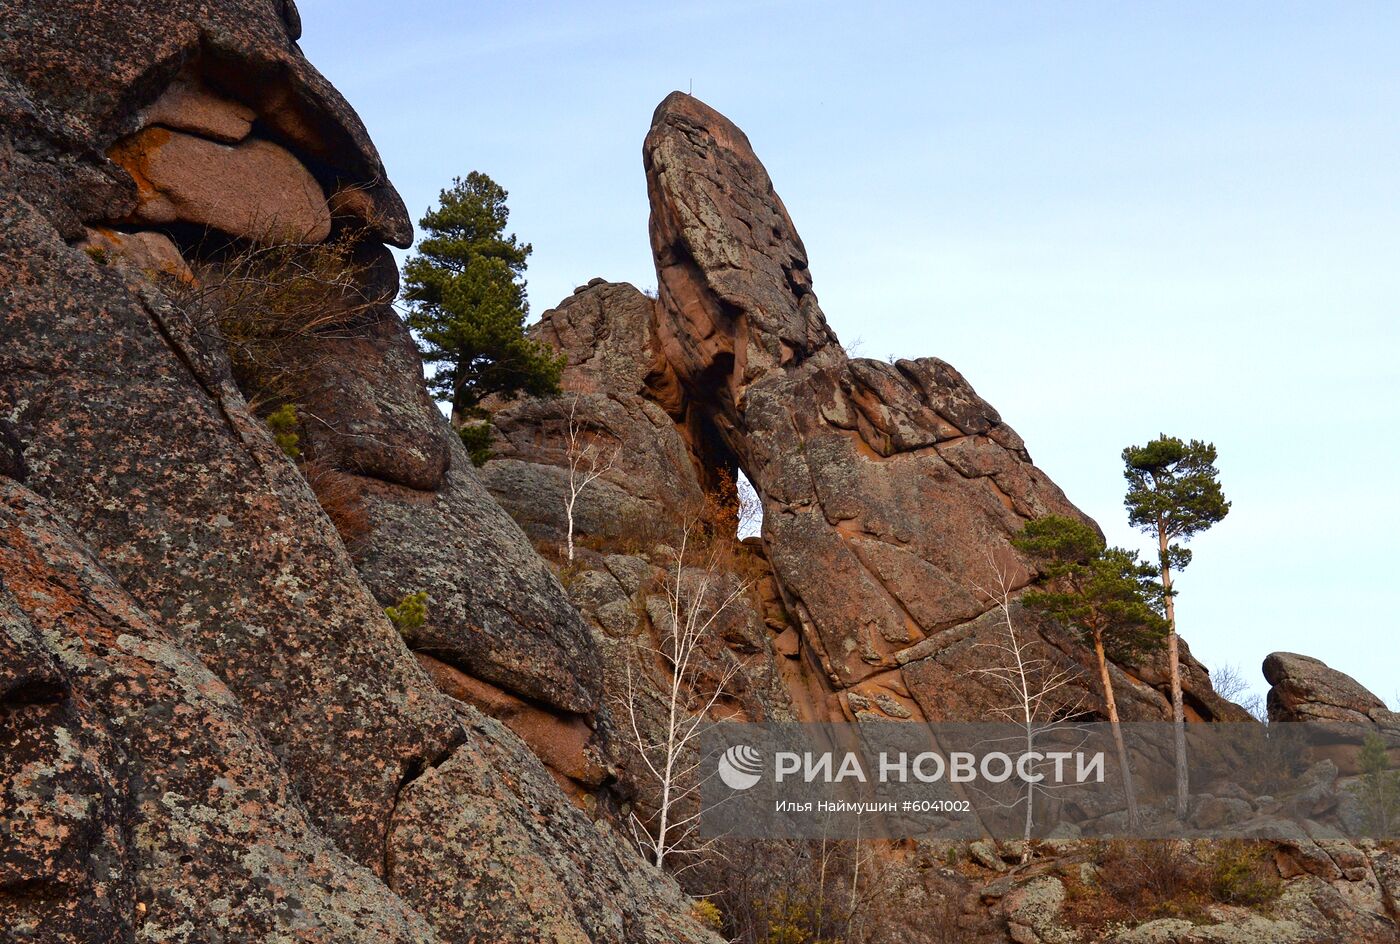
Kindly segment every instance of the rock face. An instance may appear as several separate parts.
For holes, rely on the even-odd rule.
[[[12,482],[0,481],[0,749],[0,922],[12,940],[115,941],[158,938],[173,929],[198,927],[229,939],[271,939],[290,926],[303,926],[308,941],[434,941],[427,923],[311,824],[270,744],[247,724],[242,707],[232,692],[196,658],[162,632],[39,497]]]
[[[272,744],[286,752],[289,767],[314,815],[354,858],[367,864],[382,860],[388,811],[406,772],[443,753],[459,738],[449,711],[436,703],[372,596],[365,589],[306,484],[246,407],[217,354],[195,338],[181,336],[171,308],[125,270],[102,266],[64,243],[50,225],[20,199],[1,206],[5,348],[0,353],[0,397],[26,445],[30,487],[52,501],[129,593],[229,685]]]
[[[1267,699],[1270,721],[1343,722],[1354,724],[1373,724],[1400,732],[1400,714],[1388,710],[1384,702],[1349,676],[1328,666],[1318,659],[1292,653],[1278,652],[1268,655],[1263,664],[1263,674],[1271,686]]]
[[[704,501],[699,471],[673,419],[649,395],[649,385],[666,371],[654,334],[654,302],[633,287],[596,280],[544,315],[532,333],[564,353],[567,359],[561,383],[566,395],[548,400],[523,399],[507,405],[492,416],[499,437],[483,473],[484,481],[515,519],[527,525],[534,540],[562,548],[566,529],[564,510],[567,496],[568,430],[571,416],[583,442],[612,462],[600,481],[581,494],[574,512],[579,535],[616,542],[645,532],[658,521],[677,522]]]
[[[1015,572],[1020,585],[1032,576],[1008,544],[1026,520],[1046,513],[1081,515],[1031,461],[1020,438],[951,366],[932,357],[887,363],[847,357],[828,326],[813,292],[806,251],[781,201],[742,132],[705,104],[677,92],[659,106],[643,150],[652,207],[651,236],[660,283],[657,332],[665,358],[687,400],[686,422],[698,447],[713,449],[712,461],[738,463],[764,501],[763,538],[786,602],[832,687],[846,689],[899,672],[922,642],[975,620],[991,603],[977,588],[995,586],[994,563]],[[940,700],[945,717],[960,717],[959,707],[932,687],[925,697]],[[930,675],[905,669],[904,682]]]
[[[0,476],[22,482],[27,478],[28,472],[24,457],[24,446],[11,424],[0,418]]]
[[[572,808],[558,804],[558,789],[535,755],[501,725],[468,709],[465,713],[473,750],[456,752],[450,760],[418,779],[405,792],[397,813],[387,881],[431,911],[436,929],[447,941],[654,942],[658,944],[716,944],[715,938],[692,922],[689,903],[672,883],[647,870],[617,832],[589,821]],[[464,797],[490,800],[462,803]]]
[[[580,617],[517,526],[491,500],[422,387],[420,366],[401,323],[381,300],[397,287],[384,242],[407,243],[407,217],[355,115],[298,51],[291,2],[60,4],[7,2],[0,51],[0,468],[2,475],[0,710],[0,926],[40,940],[519,940],[710,941],[669,879],[649,873],[608,824],[583,815],[513,733],[437,688],[382,611],[406,592],[428,591],[434,616],[413,642],[465,678],[498,682],[514,719],[523,701],[573,737],[601,726],[599,653]],[[297,462],[280,449],[240,382],[218,323],[198,320],[169,282],[218,277],[211,247],[288,239],[342,241],[366,267],[356,278],[367,303],[342,312],[334,299],[316,320],[333,330],[295,334],[314,357],[279,396],[299,407]],[[533,856],[529,880],[482,881],[519,849]],[[294,234],[254,225],[271,218],[300,220]],[[601,784],[607,772],[569,768]]]
[[[460,442],[449,440],[451,465],[439,490],[418,493],[400,485],[367,479],[360,483],[373,530],[358,555],[362,578],[381,601],[393,604],[406,593],[427,590],[432,602],[427,624],[408,633],[408,644],[490,683],[572,714],[591,715],[600,707],[601,671],[598,650],[558,582],[515,525],[480,483]]]
[[[818,687],[836,695],[836,716],[982,718],[993,697],[975,673],[996,630],[982,587],[994,586],[998,567],[1024,585],[1032,574],[1008,544],[1027,519],[1047,513],[1080,514],[1031,461],[1020,439],[954,368],[932,357],[888,363],[846,357],[815,300],[802,241],[742,132],[703,103],[677,92],[659,106],[644,148],[660,292],[655,301],[628,287],[595,280],[544,317],[535,333],[566,353],[565,398],[509,404],[494,416],[501,435],[484,477],[495,495],[539,543],[559,544],[564,530],[569,417],[618,461],[575,509],[575,525],[584,539],[606,543],[713,493],[720,475],[746,474],[763,500],[763,558],[769,562],[782,613],[774,626],[796,626]],[[1119,675],[1128,718],[1162,718],[1165,667],[1142,666]],[[1211,691],[1207,674],[1186,656],[1188,698],[1201,718],[1243,716]],[[1084,649],[1049,627],[1045,639],[1059,660],[1084,662]],[[1092,702],[1092,682],[1078,692]]]
[[[621,730],[624,719],[648,737],[664,722],[667,669],[631,660],[669,633],[668,580],[709,608],[732,596],[696,658],[700,689],[730,680],[712,715],[737,720],[983,718],[993,702],[974,674],[996,622],[976,587],[1001,567],[1030,579],[1007,540],[1031,516],[1078,512],[1031,462],[1019,438],[951,366],[932,358],[886,363],[846,357],[817,306],[801,241],[742,132],[696,100],[675,94],[660,107],[644,150],[661,297],[595,280],[548,314],[534,332],[567,354],[563,398],[501,405],[495,458],[479,473],[425,391],[413,340],[390,306],[398,275],[385,244],[408,245],[410,221],[356,115],[296,47],[301,25],[292,0],[90,4],[6,0],[0,48],[0,848],[0,928],[23,941],[583,942],[716,944],[672,879],[646,866],[617,827],[629,812],[654,810],[657,791]],[[285,251],[303,262],[319,247],[345,251],[349,286],[294,323],[234,334],[226,295],[190,304],[186,290],[215,286],[237,251]],[[1270,705],[1297,716],[1387,719],[1374,702],[1292,657],[1278,657]],[[577,557],[562,562],[570,430],[609,466],[574,508]],[[1299,864],[1299,881],[1376,883],[1396,899],[1394,856],[1337,850],[1325,880]],[[1165,718],[1162,665],[1113,666],[1127,718]],[[733,481],[740,472],[756,485],[765,511],[761,540],[733,541]],[[240,365],[243,349],[281,331],[278,387],[259,390]],[[1204,720],[1228,716],[1202,668],[1187,656],[1188,704]],[[1087,659],[1062,630],[1018,613],[1059,667]],[[1020,895],[1018,934],[1051,928],[1056,898]],[[395,628],[383,608],[419,591],[429,599],[424,625]],[[294,407],[295,420],[269,430],[273,407]],[[1321,869],[1318,853],[1299,840],[1296,859]],[[714,560],[676,557],[699,544]]]
[[[330,212],[323,192],[311,173],[289,152],[270,141],[255,140],[232,146],[192,135],[151,126],[117,145],[110,156],[138,183],[138,203],[126,221],[139,225],[161,225],[183,221],[237,236],[259,238],[274,234],[281,238],[315,243],[324,240],[330,233]]]
[[[831,710],[820,692],[813,694],[795,660],[778,652],[782,632],[794,637],[760,548],[735,547],[710,569],[708,554],[694,550],[716,509],[707,498],[717,470],[701,465],[687,444],[686,433],[657,401],[679,396],[655,336],[655,302],[630,285],[594,280],[543,316],[531,332],[566,355],[562,397],[545,400],[524,399],[504,405],[494,413],[493,458],[483,466],[483,480],[496,499],[520,522],[536,546],[570,570],[569,598],[584,617],[603,655],[602,692],[620,733],[604,752],[615,768],[621,792],[646,815],[652,812],[657,792],[629,731],[632,718],[647,739],[656,740],[665,722],[668,677],[638,655],[638,644],[663,650],[670,621],[664,597],[674,582],[674,549],[688,539],[682,582],[689,590],[707,582],[706,604],[712,606],[745,580],[754,585],[719,614],[714,634],[698,654],[700,688],[732,673],[723,701],[724,716],[738,720],[797,720],[794,693],[809,700],[808,717],[827,717]],[[607,461],[603,476],[579,494],[574,508],[576,559],[564,562],[570,424],[581,445]]]

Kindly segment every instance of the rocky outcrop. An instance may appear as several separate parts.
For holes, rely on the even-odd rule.
[[[427,942],[436,939],[426,921],[311,824],[273,748],[247,721],[242,704],[225,684],[153,622],[42,499],[17,484],[0,480],[0,839],[0,925],[11,940],[95,942],[140,939],[190,939],[193,929],[227,939],[268,940],[291,934],[308,941]]]
[[[394,245],[407,245],[412,236],[409,218],[357,116],[330,83],[305,60],[294,42],[299,33],[293,3],[229,0],[215,4],[167,3],[156,8],[130,0],[97,5],[35,2],[8,3],[2,48],[6,81],[0,93],[0,113],[13,145],[6,177],[51,219],[65,238],[80,238],[83,220],[123,218],[137,206],[137,183],[117,164],[100,159],[112,146],[144,126],[169,121],[169,89],[195,84],[234,104],[233,114],[255,113],[263,138],[297,155],[327,194],[351,185],[361,193],[375,233]],[[183,121],[183,130],[227,140],[226,121],[212,133]]]
[[[50,499],[132,596],[231,687],[260,731],[279,749],[317,821],[355,858],[366,865],[382,861],[388,814],[405,773],[448,750],[458,737],[449,711],[439,705],[354,568],[308,487],[244,403],[218,353],[187,333],[149,283],[66,246],[45,219],[13,196],[0,210],[0,286],[7,343],[0,353],[0,399],[26,445],[30,488]]]
[[[464,712],[471,746],[414,782],[405,792],[397,812],[387,880],[430,912],[436,929],[449,941],[645,942],[649,944],[716,944],[715,937],[692,922],[689,903],[670,879],[644,867],[618,833],[558,801],[558,788],[536,756],[497,722],[468,709]]]
[[[674,586],[675,553],[687,541],[681,581],[687,592],[705,584],[705,604],[712,607],[746,581],[753,585],[720,612],[713,632],[696,657],[700,664],[693,681],[697,693],[731,675],[718,709],[732,720],[795,720],[803,715],[793,707],[794,694],[809,700],[808,717],[828,717],[822,695],[812,695],[795,660],[780,653],[782,633],[793,634],[760,547],[739,547],[730,532],[713,543],[714,515],[723,512],[710,496],[718,470],[699,465],[682,428],[657,401],[675,389],[654,336],[655,302],[630,285],[593,280],[540,319],[531,332],[566,355],[561,396],[546,400],[528,398],[500,405],[493,415],[493,458],[484,465],[481,476],[494,497],[519,521],[537,547],[569,572],[568,595],[589,626],[603,658],[602,689],[619,733],[601,753],[613,767],[621,795],[647,817],[658,793],[637,748],[632,721],[649,741],[658,738],[666,717],[669,680],[639,646],[664,650],[669,629],[666,595]],[[607,467],[601,478],[579,493],[574,508],[576,558],[564,561],[570,426],[575,430],[576,449],[590,449]]]
[[[516,736],[437,688],[382,611],[406,592],[428,591],[434,616],[413,642],[465,677],[498,682],[516,719],[523,701],[573,734],[597,725],[601,669],[589,631],[517,526],[490,499],[425,392],[405,330],[381,299],[394,291],[393,262],[379,242],[407,243],[407,217],[354,113],[299,53],[291,3],[9,3],[0,48],[0,418],[0,472],[33,491],[6,494],[17,522],[5,521],[4,743],[4,852],[0,899],[7,929],[43,921],[38,939],[514,940],[527,928],[541,939],[706,940],[684,900],[611,832],[576,808]],[[216,277],[225,247],[265,246],[290,237],[350,246],[364,303],[315,313],[328,332],[290,332],[315,355],[278,396],[300,407],[295,463],[259,418],[270,406],[249,401],[219,323],[183,305],[177,285]],[[531,881],[482,882],[485,858],[498,870],[511,850],[532,850]],[[295,234],[261,224],[297,218]],[[513,926],[485,919],[505,912],[520,915]],[[538,898],[543,887],[573,905]]]
[[[451,436],[421,383],[421,360],[407,328],[387,303],[398,291],[398,274],[393,258],[383,246],[358,248],[359,275],[367,283],[364,295],[373,305],[351,300],[338,328],[314,339],[314,347],[298,359],[289,396],[294,399],[301,417],[302,446],[308,458],[349,474],[404,487],[415,492],[433,492],[442,487],[452,457]]]
[[[573,715],[593,715],[601,704],[601,668],[597,648],[554,575],[479,481],[464,450],[454,438],[449,440],[451,463],[440,488],[431,492],[414,491],[404,486],[366,478],[359,483],[372,528],[357,555],[362,578],[381,601],[390,605],[407,593],[427,591],[430,601],[427,623],[407,633],[408,645],[488,682]]]
[[[398,276],[387,246],[410,242],[409,219],[356,115],[301,54],[292,0],[81,4],[11,0],[0,45],[0,619],[0,927],[18,940],[578,941],[714,943],[673,881],[644,865],[617,826],[657,803],[635,743],[618,734],[624,720],[647,737],[660,730],[670,678],[664,660],[638,656],[666,646],[673,592],[724,610],[696,657],[698,691],[728,683],[710,713],[732,720],[983,718],[993,703],[975,677],[996,622],[981,591],[998,569],[1031,578],[1007,541],[1026,519],[1076,510],[1032,462],[1018,437],[951,366],[932,358],[886,363],[847,357],[818,307],[801,241],[742,132],[688,95],[663,102],[645,147],[660,298],[595,280],[548,314],[534,332],[567,354],[563,397],[497,404],[495,457],[479,474],[425,391],[413,341],[390,306]],[[299,262],[330,246],[347,282],[281,333],[276,388],[253,384],[233,329],[227,295],[185,296],[214,286],[238,253],[276,250]],[[1396,896],[1393,853],[1328,847],[1307,835],[1283,861],[1342,913],[1341,881]],[[1277,703],[1297,716],[1354,711],[1385,725],[1374,703],[1281,661]],[[577,556],[561,560],[570,432],[610,466],[574,507]],[[1165,717],[1162,665],[1114,665],[1128,718]],[[1045,881],[1011,899],[1005,915],[1022,936],[1050,930],[1063,898]],[[743,473],[757,486],[765,512],[761,540],[733,541],[733,481]],[[1016,611],[1057,666],[1072,669],[1087,656],[1063,630]],[[1187,655],[1188,705],[1201,720],[1229,714]],[[429,602],[423,625],[392,626],[383,608],[420,591]],[[1218,818],[1229,797],[1194,812]],[[1092,703],[1092,685],[1066,691]]]
[[[703,431],[691,438],[705,460],[739,465],[764,500],[763,539],[786,603],[831,687],[846,690],[871,682],[892,698],[903,688],[947,719],[977,720],[988,695],[949,699],[940,679],[951,671],[965,690],[982,685],[963,665],[916,664],[977,633],[976,619],[989,608],[1000,570],[1021,586],[1033,575],[1008,544],[1027,519],[1046,514],[1081,514],[1032,462],[1020,438],[950,365],[934,358],[886,362],[848,358],[828,326],[814,293],[804,245],[743,133],[716,111],[678,92],[659,106],[643,150],[652,207],[651,236],[660,284],[656,331],[665,359],[684,395],[686,426]],[[973,641],[963,646],[976,658],[987,652]],[[1138,717],[1160,717],[1160,703]]]
[[[1270,721],[1337,722],[1376,726],[1400,732],[1400,714],[1390,711],[1381,699],[1347,675],[1312,657],[1286,652],[1274,652],[1263,661],[1263,674],[1271,686],[1266,700]]]
[[[888,363],[847,357],[817,304],[801,239],[741,131],[698,100],[676,93],[659,106],[644,148],[660,292],[655,301],[629,287],[595,280],[543,317],[534,334],[566,354],[565,397],[505,404],[493,417],[500,435],[483,476],[497,499],[547,548],[563,544],[569,425],[616,461],[600,481],[580,495],[573,518],[582,540],[614,552],[625,535],[640,549],[665,543],[681,509],[698,506],[723,481],[743,473],[763,499],[762,559],[770,571],[780,614],[772,622],[804,669],[800,701],[824,704],[817,717],[983,719],[997,697],[981,672],[999,630],[987,592],[1005,571],[1019,587],[1033,576],[1008,543],[1027,519],[1048,513],[1081,514],[1030,460],[1022,441],[953,367],[932,357]],[[1126,718],[1146,721],[1166,716],[1166,666],[1148,662],[1115,668]],[[1214,695],[1207,672],[1186,651],[1182,669],[1193,718],[1241,720],[1245,712]],[[1059,667],[1089,666],[1086,650],[1058,628],[1021,613]],[[1064,710],[1096,710],[1095,686],[1086,672],[1082,685],[1066,690]],[[811,698],[811,683],[832,697]]]
[[[565,505],[568,494],[568,433],[571,420],[577,431],[579,449],[590,448],[610,465],[600,480],[580,494],[573,513],[579,534],[595,541],[618,543],[631,539],[648,548],[647,536],[668,542],[674,538],[656,531],[663,521],[675,527],[705,501],[699,469],[675,422],[650,394],[650,385],[661,382],[666,370],[654,334],[654,301],[632,287],[595,280],[543,316],[531,333],[564,353],[563,396],[545,400],[527,398],[504,405],[492,415],[497,435],[492,460],[483,468],[483,480],[506,509],[528,529],[534,539],[562,549],[566,532]]]

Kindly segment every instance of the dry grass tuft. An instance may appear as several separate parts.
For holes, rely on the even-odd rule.
[[[169,277],[161,279],[161,289],[197,336],[208,338],[212,349],[221,346],[227,351],[234,378],[252,408],[262,415],[278,404],[296,399],[296,377],[328,356],[323,341],[355,335],[367,311],[392,300],[365,287],[372,281],[365,265],[357,260],[354,240],[311,243],[276,241],[265,244],[233,240],[205,241],[186,251],[197,279],[190,281]]]
[[[301,471],[320,505],[332,522],[346,547],[353,554],[371,531],[371,522],[361,497],[360,488],[354,477],[337,469],[324,461],[312,460],[301,465]]]

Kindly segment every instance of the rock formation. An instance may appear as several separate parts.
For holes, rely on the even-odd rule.
[[[698,655],[700,685],[734,675],[712,714],[732,720],[982,719],[994,701],[975,673],[996,628],[985,593],[998,569],[1031,579],[1008,538],[1034,515],[1079,512],[1032,462],[1021,440],[952,367],[932,357],[888,363],[847,357],[818,307],[801,239],[741,131],[695,99],[676,93],[660,105],[644,149],[660,297],[596,279],[546,315],[533,331],[567,355],[563,397],[495,404],[496,455],[479,473],[426,392],[414,342],[389,303],[399,288],[390,246],[411,243],[409,218],[357,116],[297,48],[301,25],[292,0],[89,4],[4,0],[0,68],[0,938],[28,941],[716,942],[672,879],[644,865],[622,830],[629,814],[657,803],[625,725],[658,729],[666,669],[628,660],[667,633],[666,581],[735,599]],[[1376,901],[1395,901],[1394,854],[1325,846],[1304,835],[1285,854],[1297,880],[1296,923],[1374,930]],[[1370,694],[1310,659],[1271,656],[1276,717],[1394,720]],[[964,913],[1049,940],[1064,894],[1038,873],[988,888]],[[250,259],[335,267],[328,290],[291,309],[259,295],[244,323],[228,281]],[[576,560],[561,561],[570,426],[614,461],[575,508]],[[1165,718],[1164,665],[1113,665],[1127,718]],[[1239,719],[1188,653],[1184,666],[1193,719]],[[734,481],[742,473],[762,499],[762,538],[733,541]],[[1059,666],[1085,665],[1085,652],[1064,630],[1016,611]],[[424,624],[395,628],[383,608],[421,591],[430,601]],[[1065,697],[1090,715],[1099,709],[1087,681]]]
[[[123,942],[144,929],[204,928],[250,939],[270,939],[292,925],[313,928],[315,941],[432,941],[427,923],[311,823],[271,743],[249,725],[241,702],[227,686],[153,621],[41,498],[13,482],[0,481],[0,755],[4,756],[0,868],[0,924],[7,940]]]
[[[1270,721],[1337,722],[1375,726],[1400,731],[1400,714],[1390,711],[1382,700],[1346,674],[1331,668],[1318,659],[1292,653],[1276,652],[1269,655],[1263,663],[1264,676],[1271,686],[1267,700]]]
[[[566,735],[592,740],[601,689],[597,648],[553,575],[484,489],[421,385],[421,368],[405,330],[386,303],[397,283],[384,242],[407,244],[409,223],[358,118],[299,52],[291,2],[59,4],[7,2],[0,53],[0,305],[0,415],[4,420],[6,628],[0,925],[47,940],[209,939],[397,940],[706,940],[675,888],[642,868],[621,837],[581,813],[512,732],[437,689],[381,609],[408,592],[427,591],[434,616],[411,641],[452,671],[554,710]],[[277,404],[246,388],[221,326],[182,300],[181,284],[216,280],[226,247],[265,246],[312,252],[318,240],[350,247],[363,304],[319,313],[329,331],[294,333],[312,356],[279,397],[299,405],[300,464],[289,460],[259,417]],[[341,533],[349,506],[361,533]],[[528,880],[512,869],[529,858]]]
[[[846,356],[818,306],[801,238],[741,130],[691,96],[674,93],[658,107],[643,152],[652,206],[651,232],[660,288],[654,301],[630,287],[596,280],[544,316],[534,332],[567,355],[563,401],[522,401],[497,412],[497,459],[486,465],[486,484],[539,543],[557,547],[563,530],[564,426],[570,408],[621,461],[580,503],[576,521],[583,535],[605,542],[671,515],[715,487],[716,475],[744,474],[763,503],[762,554],[780,613],[768,623],[801,658],[795,698],[820,705],[815,718],[983,720],[1001,697],[981,674],[999,627],[989,594],[1003,570],[1021,587],[1034,575],[1008,542],[1027,520],[1046,513],[1082,515],[1032,462],[1020,438],[953,367],[932,357],[888,363]],[[1166,666],[1149,663],[1113,667],[1125,718],[1144,721],[1166,717]],[[1245,713],[1213,693],[1206,671],[1187,652],[1182,658],[1187,699],[1195,718],[1241,719]],[[1065,668],[1088,664],[1085,651],[1066,631],[1018,609],[1018,618],[1042,636],[1045,654]],[[1088,675],[1064,692],[1064,704],[1093,712],[1096,686]]]

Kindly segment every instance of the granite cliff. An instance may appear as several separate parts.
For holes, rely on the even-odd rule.
[[[716,717],[756,720],[982,720],[995,697],[976,673],[996,624],[984,588],[1006,572],[1016,590],[1034,576],[1008,540],[1029,518],[1080,513],[1031,459],[1024,442],[953,367],[933,357],[887,363],[848,356],[824,319],[798,233],[742,131],[696,99],[676,93],[660,104],[643,148],[658,296],[596,279],[531,329],[566,356],[563,397],[494,404],[495,456],[478,471],[426,392],[415,344],[392,306],[398,275],[388,247],[410,245],[412,225],[359,118],[302,54],[293,0],[68,3],[3,0],[0,42],[0,938],[17,941],[718,942],[676,882],[643,862],[625,832],[628,812],[657,802],[623,724],[633,644],[665,635],[664,572],[689,524],[703,517],[718,558],[717,588],[745,586],[703,647],[700,678],[734,676]],[[1393,940],[1400,871],[1393,851],[1322,845],[1305,835],[1279,858],[1290,889],[1277,940]],[[1349,720],[1398,727],[1376,697],[1313,659],[1276,653],[1266,665],[1276,719]],[[958,877],[962,923],[1021,941],[1065,939],[1043,898],[1045,869],[999,885]],[[295,311],[304,324],[230,323],[235,277],[269,256],[305,272],[335,261],[342,276]],[[561,559],[570,422],[616,460],[576,507],[577,559]],[[1114,664],[1126,718],[1166,719],[1165,665]],[[1193,721],[1247,721],[1188,652],[1182,662]],[[1089,665],[1065,629],[1023,613],[1044,652],[1070,673]],[[762,504],[761,537],[733,540],[733,483],[742,473]],[[1244,940],[1249,916],[1221,914],[1211,924],[1128,940]],[[651,669],[632,698],[640,728],[656,726],[664,676]],[[397,630],[383,609],[418,591],[432,600],[426,622]],[[1063,702],[1093,717],[1102,710],[1086,672]],[[922,940],[918,913],[884,940]],[[927,851],[891,851],[933,875]]]

